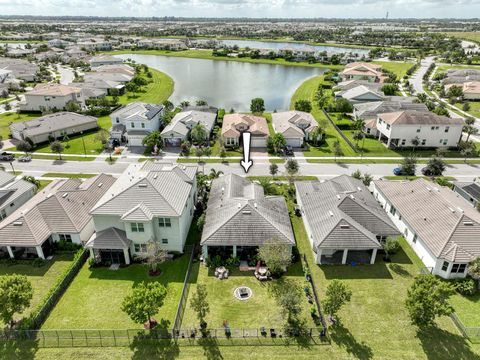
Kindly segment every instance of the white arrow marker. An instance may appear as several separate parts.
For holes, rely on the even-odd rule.
[[[252,165],[253,165],[253,161],[251,160],[250,159],[251,133],[249,132],[244,132],[243,135],[243,152],[244,158],[240,163],[243,168],[244,168],[246,174],[249,170]]]

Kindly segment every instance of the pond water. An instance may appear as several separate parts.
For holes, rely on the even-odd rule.
[[[367,55],[370,51],[367,49],[355,48],[351,48],[332,46],[314,45],[310,45],[301,43],[279,42],[258,41],[252,40],[221,40],[222,43],[228,46],[232,46],[236,45],[241,48],[246,48],[246,47],[258,49],[270,49],[274,50],[283,49],[295,49],[320,51],[325,51],[329,54],[342,53],[355,53],[361,55]]]
[[[155,55],[125,54],[116,56],[125,59],[129,58],[165,73],[172,77],[175,83],[174,92],[170,99],[175,105],[186,99],[194,104],[195,100],[201,99],[207,101],[209,105],[224,108],[228,111],[232,108],[236,111],[249,111],[250,102],[252,98],[259,97],[265,99],[265,106],[267,111],[288,109],[291,97],[295,91],[306,79],[323,73],[327,69],[292,66],[261,64],[241,62],[174,57]]]

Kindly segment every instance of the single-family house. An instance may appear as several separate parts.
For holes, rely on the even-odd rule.
[[[340,74],[342,81],[357,80],[362,80],[370,82],[382,82],[386,78],[383,74],[381,65],[374,64],[365,62],[354,62],[346,65],[344,69]]]
[[[371,120],[376,120],[378,115],[384,113],[389,113],[402,111],[406,110],[429,111],[425,104],[416,102],[413,101],[417,98],[409,97],[397,97],[393,100],[389,98],[383,101],[359,103],[353,105],[354,111],[352,116],[356,119],[362,119],[366,121]]]
[[[26,111],[56,110],[63,110],[68,102],[72,101],[78,103],[81,108],[85,108],[85,99],[81,89],[73,86],[54,83],[49,83],[47,84],[37,84],[34,89],[25,93],[25,101],[20,103],[20,109]]]
[[[349,80],[338,83],[334,88],[335,91],[345,91],[350,90],[359,86],[364,86],[371,90],[375,91],[376,92],[380,92],[383,85],[382,83],[369,82],[366,80]]]
[[[91,58],[89,62],[91,67],[96,67],[106,65],[121,64],[123,64],[123,59],[108,55],[98,55],[100,56],[95,56]]]
[[[52,139],[62,138],[66,135],[72,135],[92,130],[98,128],[98,122],[97,118],[70,112],[57,112],[27,121],[14,123],[10,124],[10,130],[13,139],[30,141],[29,142],[34,145],[46,142]]]
[[[251,147],[266,147],[269,134],[269,128],[266,119],[263,117],[245,114],[235,113],[237,114],[228,114],[224,116],[221,134],[223,141],[226,147],[236,147],[241,145],[242,134],[247,131],[251,133]]]
[[[388,236],[398,236],[399,232],[372,195],[363,182],[346,175],[342,175],[326,181],[295,182],[297,201],[303,216],[305,227],[317,264],[375,263],[377,251],[382,249],[382,244]]]
[[[212,112],[191,110],[192,111],[184,111],[177,113],[168,125],[163,130],[161,134],[162,137],[166,146],[180,146],[182,142],[186,140],[189,132],[195,125],[200,124],[204,126],[209,138],[214,126],[218,114]]]
[[[312,133],[318,128],[318,124],[314,117],[310,113],[299,111],[288,111],[284,112],[272,113],[272,125],[275,132],[283,135],[286,141],[287,145],[294,147],[301,147],[305,141],[312,140]],[[317,140],[321,140],[321,136]]]
[[[147,135],[154,131],[158,131],[164,114],[164,109],[163,105],[141,103],[139,102],[135,102],[127,105],[110,114],[110,116],[112,123],[112,128],[110,131],[110,136],[121,141],[126,137],[129,146],[143,146],[142,141]]]
[[[480,182],[469,182],[455,181],[453,190],[460,195],[475,207],[478,208],[480,201]]]
[[[37,65],[30,62],[26,60],[20,59],[15,59],[0,57],[0,69],[6,70],[10,70],[15,78],[20,79],[26,81],[35,81],[37,76],[37,72],[39,69]]]
[[[13,175],[4,171],[0,171],[0,222],[7,217],[32,197],[34,196],[36,190],[35,185],[30,182],[20,179]]]
[[[451,87],[456,86],[461,88],[463,92],[463,99],[468,100],[479,100],[480,98],[480,81],[467,81],[463,83],[453,83],[446,85],[445,86],[445,91],[449,92],[448,91]]]
[[[123,64],[118,64],[104,65],[93,68],[92,71],[98,72],[109,73],[119,73],[130,76],[133,78],[135,75],[135,69],[131,66],[127,64],[121,63]]]
[[[342,98],[347,100],[352,103],[376,102],[385,100],[385,96],[382,92],[373,90],[363,85],[358,86],[344,91],[335,92],[335,98]]]
[[[451,118],[444,116],[440,116],[428,111],[405,110],[397,112],[378,114],[376,126],[379,140],[383,142],[388,148],[411,147],[413,139],[418,138],[419,142],[419,147],[429,147],[433,148],[440,147],[456,147],[462,136],[463,120],[458,118]]]
[[[187,236],[194,214],[196,199],[196,177],[197,167],[177,164],[154,162],[148,161],[142,164],[131,164],[91,210],[96,232],[87,242],[86,247],[91,249],[92,257],[110,261],[114,263],[124,263],[129,264],[132,256],[144,256],[149,242],[158,242],[163,249],[172,252],[183,252]]]
[[[424,179],[418,179],[413,181],[394,181],[378,180],[373,183],[374,195],[399,230],[430,272],[444,278],[452,278],[465,277],[467,273],[468,263],[480,255],[480,213],[475,209],[462,197],[448,188],[439,186]]]
[[[224,257],[237,256],[242,260],[250,260],[257,252],[258,247],[267,243],[276,242],[287,245],[290,249],[296,244],[284,196],[266,196],[262,186],[236,174],[229,174],[218,178],[212,182],[201,241],[204,258],[211,257],[218,255]]]
[[[62,241],[80,244],[84,243],[93,236],[94,228],[92,218],[89,212],[92,208],[114,182],[115,180],[111,175],[101,174],[81,182],[79,179],[70,179],[54,180],[32,198],[3,220],[0,224],[0,248],[8,254],[10,258],[24,258],[32,256],[44,259],[51,254],[54,242]]]

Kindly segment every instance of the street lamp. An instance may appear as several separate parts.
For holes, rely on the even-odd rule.
[[[81,135],[82,142],[84,153],[84,157],[86,157],[86,149],[84,140],[83,135],[83,131],[80,131],[80,135]]]
[[[13,162],[11,161],[9,162],[12,169],[14,176],[15,174],[15,170],[13,164]]]

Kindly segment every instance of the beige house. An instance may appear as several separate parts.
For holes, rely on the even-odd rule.
[[[357,80],[362,80],[370,82],[382,82],[385,78],[381,70],[381,66],[375,64],[363,62],[355,62],[346,65],[344,70],[340,74],[342,81]]]
[[[462,88],[463,92],[463,98],[466,100],[479,100],[480,98],[480,81],[471,81],[463,83],[455,84],[451,84],[445,85],[445,90],[448,91],[451,87],[456,86]]]
[[[240,139],[243,133],[247,131],[251,133],[251,147],[266,147],[267,142],[267,138],[269,135],[268,123],[264,117],[255,116],[247,114],[236,114],[229,114],[224,116],[221,134],[223,140],[226,147],[233,147],[240,146]]]
[[[310,113],[299,111],[285,111],[287,112],[272,113],[272,124],[275,132],[283,135],[286,141],[287,145],[294,147],[302,147],[304,140],[310,140],[312,139],[311,135],[314,130],[318,128],[318,123]]]
[[[79,104],[81,108],[85,107],[85,100],[81,89],[76,87],[53,83],[36,85],[34,89],[25,93],[25,102],[20,102],[20,109],[24,111],[39,111],[51,109],[63,110],[69,101],[73,101]]]

